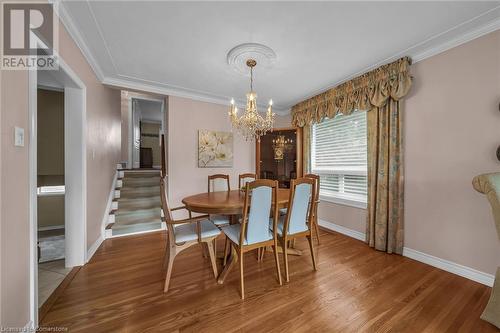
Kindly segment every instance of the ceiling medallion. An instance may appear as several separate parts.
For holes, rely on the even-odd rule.
[[[240,132],[244,136],[247,141],[254,139],[260,140],[260,136],[265,135],[265,133],[273,128],[274,119],[275,115],[272,111],[272,100],[269,101],[269,105],[265,117],[261,116],[258,112],[257,107],[257,95],[253,90],[253,68],[257,65],[257,61],[251,58],[246,60],[246,64],[250,69],[250,92],[246,94],[246,100],[247,98],[245,113],[240,117],[238,117],[238,109],[235,105],[234,99],[231,100],[229,116],[232,126]]]
[[[233,48],[228,52],[227,57],[227,63],[237,72],[244,75],[248,75],[249,74],[246,62],[248,59],[252,59],[256,61],[260,65],[258,66],[267,69],[272,67],[277,58],[275,53],[272,49],[267,46],[261,44],[255,43],[245,43],[237,46]]]

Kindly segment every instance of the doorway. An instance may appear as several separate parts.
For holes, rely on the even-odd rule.
[[[30,252],[30,319],[36,328],[39,318],[39,306],[47,291],[40,292],[39,287],[44,287],[47,281],[39,280],[38,270],[44,268],[52,273],[59,274],[59,282],[72,267],[83,265],[87,260],[86,227],[86,93],[85,85],[64,61],[59,56],[59,69],[52,71],[29,70],[29,115],[30,119],[29,160],[30,184],[30,241],[32,245]],[[48,105],[44,101],[38,106],[40,93],[58,101]],[[59,109],[55,116],[48,113],[47,109],[53,109],[55,104]],[[55,153],[53,143],[58,142],[57,154],[49,158],[45,155]],[[46,249],[39,242],[51,237]],[[53,139],[48,139],[49,131],[57,132]],[[45,148],[47,139],[52,143]],[[52,264],[39,263],[40,259]],[[47,229],[42,227],[43,223],[48,223]],[[49,284],[57,283],[49,279]],[[58,163],[52,163],[56,158]]]
[[[161,134],[164,133],[164,100],[160,99],[141,97],[131,97],[129,105],[131,122],[130,123],[129,165],[134,169],[155,169],[159,170],[161,167]]]

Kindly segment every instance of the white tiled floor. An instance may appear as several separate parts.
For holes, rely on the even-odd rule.
[[[55,261],[40,263],[38,266],[38,305],[39,307],[44,303],[57,287],[64,279],[67,274],[71,271],[71,268],[67,268],[64,266],[65,262],[64,260],[57,260]]]

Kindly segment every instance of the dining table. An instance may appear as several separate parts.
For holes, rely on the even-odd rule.
[[[233,190],[229,191],[206,192],[193,195],[183,198],[182,202],[190,212],[205,214],[212,214],[229,215],[231,224],[238,223],[238,216],[242,214],[245,197],[245,192],[242,190]],[[222,271],[218,277],[218,283],[222,285],[230,270],[237,260],[237,256],[231,251],[231,255],[228,260]],[[277,203],[279,209],[288,207],[290,190],[285,188],[278,188]],[[302,251],[292,248],[288,248],[287,252],[292,255],[301,255]],[[282,252],[281,247],[277,251]]]

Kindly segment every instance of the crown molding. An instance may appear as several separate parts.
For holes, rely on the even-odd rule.
[[[413,64],[439,54],[453,48],[500,29],[500,5],[464,22],[463,22],[445,31],[416,44],[385,59],[377,62],[337,81],[325,87],[315,90],[304,97],[298,99],[293,102],[292,106],[313,97],[381,66],[396,60],[404,56],[409,56],[412,60]],[[425,44],[433,41],[462,27],[466,27],[465,31],[461,34],[453,38],[445,38],[442,42],[430,47],[425,48]]]
[[[447,31],[448,32],[455,30],[464,25],[488,16],[488,17],[493,16],[493,19],[485,22],[473,28],[454,38],[445,41],[435,46],[422,51],[411,56],[413,63],[421,61],[438,54],[459,46],[473,40],[500,29],[500,6],[495,8],[474,18]]]
[[[101,68],[96,60],[92,54],[83,37],[76,26],[71,16],[66,9],[63,2],[59,6],[59,16],[60,20],[73,40],[84,56],[87,61],[94,72],[99,81],[103,82],[104,78],[104,74]]]
[[[147,83],[148,82],[142,82],[142,80],[129,78],[124,79],[109,77],[105,77],[102,83],[109,86],[153,93],[161,95],[173,96],[191,99],[193,100],[210,103],[228,106],[229,104],[230,98],[223,96],[219,96],[191,90],[165,85]],[[273,112],[281,116],[289,114],[290,110],[289,109],[277,108],[273,105]],[[236,105],[245,105],[246,101],[236,100]],[[268,105],[258,105],[259,108],[266,109]]]
[[[273,105],[273,111],[279,115],[285,115],[290,114],[292,105],[305,100],[387,63],[395,60],[403,56],[410,56],[414,63],[421,61],[500,29],[500,5],[494,8],[458,25],[418,43],[383,60],[379,61],[325,87],[317,89],[305,96],[298,99],[286,107]],[[229,98],[225,96],[215,95],[205,92],[170,85],[158,82],[150,81],[119,74],[106,76],[92,54],[83,37],[76,27],[71,16],[62,4],[59,8],[60,18],[66,29],[81,51],[101,83],[119,88],[124,88],[166,95],[182,97],[204,102],[227,105]],[[445,36],[459,29],[465,30],[459,35],[451,38]],[[424,45],[429,44],[439,39],[443,40],[435,45],[427,47]],[[237,100],[237,105],[244,105],[245,101]],[[267,108],[267,105],[259,105],[260,109]],[[113,64],[114,60],[108,52]]]

